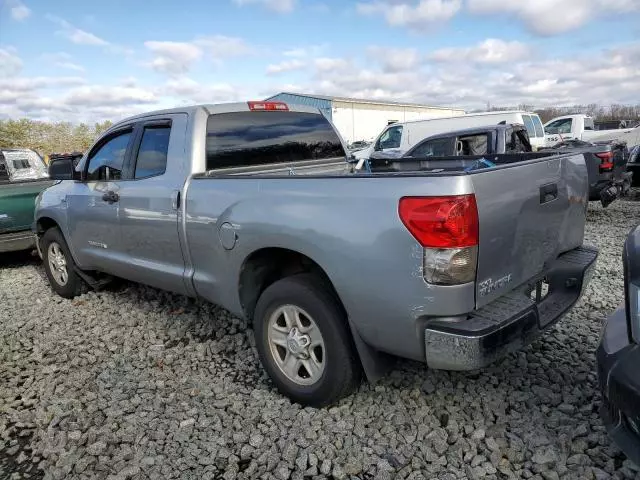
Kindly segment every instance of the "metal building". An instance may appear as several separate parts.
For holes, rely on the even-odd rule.
[[[401,122],[409,120],[459,116],[465,113],[462,109],[429,106],[416,104],[342,97],[315,95],[283,92],[266,99],[268,101],[281,101],[287,103],[304,105],[318,108],[332,121],[347,143],[361,140],[370,141],[376,138],[383,128],[390,123]]]

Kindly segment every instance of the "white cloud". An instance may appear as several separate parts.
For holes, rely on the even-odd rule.
[[[9,7],[11,16],[14,20],[21,21],[27,18],[31,15],[31,10],[23,3],[19,0],[7,0],[6,5]]]
[[[158,95],[168,95],[175,98],[181,103],[185,104],[202,103],[217,103],[237,101],[243,98],[247,98],[246,92],[239,87],[226,83],[222,83],[204,84],[187,77],[178,77],[180,78],[171,79],[164,85],[156,89]]]
[[[343,71],[350,68],[350,62],[345,59],[341,58],[333,58],[324,57],[315,59],[314,64],[318,72],[336,72]]]
[[[112,106],[150,104],[154,103],[158,100],[155,95],[147,89],[134,87],[92,85],[75,88],[69,91],[67,95],[63,98],[62,103],[69,106],[91,107],[100,106]]]
[[[539,35],[547,36],[560,34],[580,27],[599,16],[631,11],[640,9],[640,2],[636,0],[543,0],[515,2],[506,2],[502,0],[468,0],[468,7],[470,12],[476,14],[513,14],[523,22],[528,29]]]
[[[7,47],[8,48],[0,48],[0,70],[3,74],[9,77],[18,74],[22,70],[23,64],[22,60],[15,54],[15,49]]]
[[[181,75],[187,73],[195,63],[205,56],[214,62],[219,64],[225,58],[247,55],[254,52],[254,48],[246,43],[242,38],[219,35],[204,37],[200,37],[190,42],[158,41],[148,41],[143,44],[155,55],[151,61],[145,64],[157,71],[171,75]]]
[[[268,75],[272,75],[304,69],[307,65],[306,62],[296,58],[295,58],[291,60],[286,60],[281,62],[277,64],[271,64],[267,66],[266,72]]]
[[[401,69],[390,71],[383,57],[374,62],[367,62],[365,69],[345,59],[333,59],[321,62],[312,77],[302,85],[304,91],[322,94],[374,98],[439,105],[455,105],[467,108],[483,108],[488,104],[510,106],[526,103],[538,106],[596,103],[607,105],[613,103],[636,104],[640,83],[640,41],[606,50],[595,50],[565,57],[543,58],[523,55],[518,46],[505,41],[506,49],[486,49],[491,43],[484,42],[479,45],[453,50],[464,59],[476,52],[476,61],[454,61],[423,63]],[[340,65],[344,68],[331,68]]]
[[[475,46],[469,47],[443,48],[435,51],[428,57],[432,60],[439,62],[472,62],[480,64],[494,64],[507,62],[511,62],[526,59],[530,52],[530,48],[526,45],[517,41],[506,41],[498,39],[487,39]]]
[[[280,13],[287,13],[293,11],[296,5],[297,0],[232,0],[236,5],[241,6],[252,4],[261,4],[265,7],[273,11]]]
[[[411,48],[394,48],[373,46],[368,48],[368,56],[373,60],[377,62],[383,66],[383,70],[387,72],[393,72],[407,70],[414,68],[421,63],[421,56],[417,49]]]
[[[298,47],[292,48],[283,52],[283,55],[287,57],[302,58],[316,57],[320,55],[327,49],[328,45],[326,44],[320,44],[316,45],[311,45],[302,47]]]
[[[426,29],[435,27],[437,24],[448,21],[460,11],[462,6],[462,0],[427,0],[411,1],[385,0],[377,0],[357,4],[356,7],[357,12],[364,15],[382,14],[389,25],[397,27],[406,27],[426,33],[429,33]]]
[[[84,72],[86,68],[74,62],[71,55],[65,52],[58,52],[56,53],[48,54],[44,54],[40,57],[45,61],[56,67],[66,69],[73,70],[79,72]]]
[[[215,36],[199,37],[193,43],[202,48],[205,54],[206,54],[215,60],[219,60],[223,58],[227,58],[239,56],[248,55],[254,52],[254,47],[250,46],[244,39],[237,37],[233,37],[222,35],[213,35]]]
[[[156,56],[147,65],[157,71],[170,74],[181,74],[187,72],[195,62],[202,56],[202,52],[200,48],[194,44],[183,42],[159,41],[148,41],[143,44]]]
[[[109,45],[109,42],[91,33],[74,26],[67,21],[54,15],[48,14],[47,13],[46,18],[55,23],[61,27],[56,33],[65,37],[75,44],[97,46],[105,46]]]
[[[17,92],[33,92],[39,89],[48,88],[48,89],[63,88],[85,84],[86,80],[81,77],[60,77],[41,76],[37,77],[16,77],[6,78],[0,77],[0,89],[11,90]]]

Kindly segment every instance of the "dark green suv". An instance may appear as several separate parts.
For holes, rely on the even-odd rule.
[[[31,228],[34,216],[35,200],[38,194],[54,183],[48,178],[47,167],[42,159],[35,151],[27,149],[0,149],[0,252],[5,252],[23,250],[35,247],[35,238]]]

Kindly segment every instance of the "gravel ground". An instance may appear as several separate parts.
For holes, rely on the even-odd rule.
[[[589,209],[586,243],[598,245],[601,253],[595,276],[584,298],[569,315],[538,342],[479,373],[431,372],[420,363],[403,361],[378,385],[363,384],[357,392],[334,408],[316,410],[295,405],[275,391],[258,364],[248,324],[211,305],[129,283],[98,293],[89,293],[69,302],[51,293],[37,260],[27,255],[0,257],[0,438],[0,478],[189,478],[198,479],[271,478],[280,479],[343,478],[380,479],[532,478],[550,480],[560,478],[640,478],[637,467],[630,463],[609,440],[597,413],[599,401],[594,356],[603,319],[622,301],[621,245],[626,234],[640,216],[640,202],[617,201],[604,211],[595,203]]]

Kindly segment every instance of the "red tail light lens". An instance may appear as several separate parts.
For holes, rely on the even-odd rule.
[[[249,101],[248,104],[250,111],[288,111],[288,104],[281,102],[273,102],[253,101]]]
[[[609,171],[613,169],[614,165],[613,160],[614,156],[613,152],[604,152],[600,153],[595,153],[596,156],[601,159],[600,170],[603,171]]]
[[[400,200],[399,207],[399,215],[403,223],[409,231],[424,248],[460,248],[478,245],[479,230],[477,205],[474,195],[461,195],[459,196],[425,197],[405,197]]]

